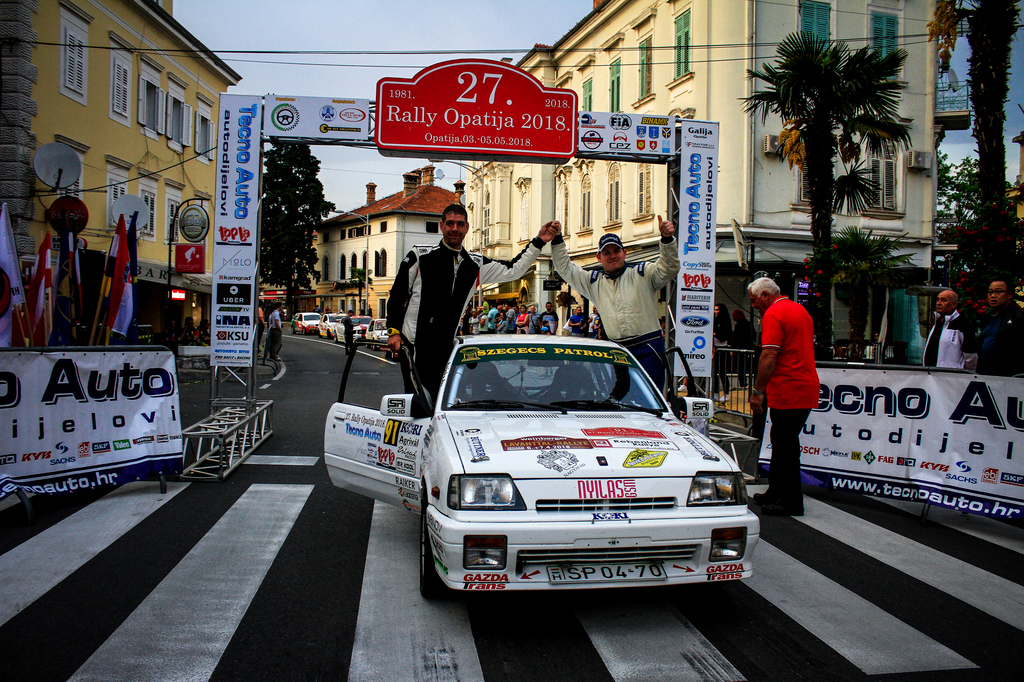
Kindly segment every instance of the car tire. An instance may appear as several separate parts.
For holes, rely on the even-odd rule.
[[[440,599],[446,597],[450,591],[437,573],[434,560],[433,550],[429,538],[429,534],[426,521],[427,517],[427,502],[425,490],[421,494],[421,517],[419,583],[421,596],[427,599]]]

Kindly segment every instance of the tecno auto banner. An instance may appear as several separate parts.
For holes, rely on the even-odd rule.
[[[168,350],[147,350],[36,352],[0,349],[0,478],[0,499],[20,489],[42,494],[58,494],[140,480],[160,474],[168,475],[182,472],[182,442],[174,357]]]
[[[956,510],[1002,518],[1024,518],[1024,380],[958,373],[818,368],[821,390],[818,409],[812,411],[800,436],[803,482],[826,488],[928,503]],[[768,437],[764,439],[758,464],[766,468],[772,453]]]
[[[259,237],[257,215],[260,187],[260,142],[262,114],[262,97],[222,94],[218,121],[217,192],[214,202],[213,219],[215,238],[213,257],[213,319],[211,327],[211,363],[222,366],[252,366],[255,322],[255,301],[258,293],[257,274]]]
[[[677,281],[676,330],[675,343],[682,350],[694,376],[711,377],[712,323],[714,302],[716,219],[718,172],[718,149],[719,123],[685,120],[682,127],[681,152],[681,178],[679,192],[679,222],[677,236],[681,266]],[[677,358],[675,371],[676,377],[685,374],[680,362]]]

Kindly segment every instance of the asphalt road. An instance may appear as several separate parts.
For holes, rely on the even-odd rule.
[[[337,395],[346,356],[341,345],[285,333],[281,368],[262,367],[258,374],[258,397],[274,401],[274,436],[249,460],[222,483],[172,483],[164,496],[153,482],[65,497],[34,497],[37,522],[29,527],[18,505],[0,509],[0,680],[246,680],[553,680],[896,680],[906,682],[1019,680],[1024,661],[1024,529],[935,509],[927,526],[919,525],[916,505],[895,506],[868,498],[808,489],[807,515],[801,518],[764,518],[752,581],[657,589],[594,590],[551,594],[455,593],[442,602],[423,602],[416,588],[416,519],[331,485],[322,458],[324,418]],[[374,351],[355,357],[348,398],[374,406],[389,386],[401,385],[396,366]],[[180,375],[183,424],[204,416],[210,387],[204,376]],[[237,391],[228,379],[224,391]]]

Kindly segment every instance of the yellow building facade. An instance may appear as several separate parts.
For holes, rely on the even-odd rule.
[[[138,234],[139,284],[137,288],[139,324],[162,330],[168,283],[169,257],[168,239],[177,208],[187,200],[202,200],[207,209],[215,191],[215,129],[220,94],[242,78],[174,19],[171,0],[23,0],[5,5],[9,10],[1,20],[7,35],[16,35],[11,56],[4,56],[6,74],[17,73],[3,80],[5,110],[11,101],[17,102],[19,126],[0,134],[0,197],[11,205],[17,244],[23,259],[29,259],[51,227],[45,221],[46,208],[62,193],[81,197],[89,211],[89,223],[80,236],[87,246],[82,254],[83,291],[86,313],[95,304],[103,252],[108,250],[116,222],[112,203],[127,193],[141,197],[148,208],[148,225]],[[171,287],[176,290],[168,316],[180,326],[185,317],[209,318],[213,235],[206,236],[205,274],[178,275],[171,270]],[[82,163],[82,175],[72,187],[56,192],[35,178],[31,165],[35,150],[50,142],[61,142],[75,150]]]

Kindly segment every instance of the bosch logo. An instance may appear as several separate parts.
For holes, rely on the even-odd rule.
[[[683,326],[697,328],[706,326],[710,323],[708,319],[700,316],[685,316],[680,321]]]
[[[957,461],[956,464],[957,468],[964,472],[969,472],[973,470],[968,463],[964,461]]]

